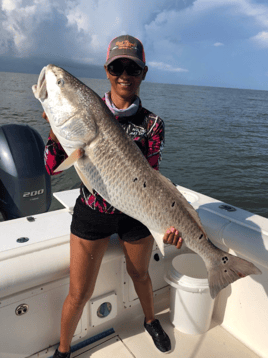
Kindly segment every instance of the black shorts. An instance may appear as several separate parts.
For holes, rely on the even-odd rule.
[[[150,231],[141,223],[123,213],[118,213],[110,214],[102,213],[89,207],[89,206],[83,203],[80,196],[79,196],[75,203],[71,227],[71,233],[83,239],[90,240],[96,240],[105,238],[115,233],[124,241],[130,242],[139,240],[151,235]]]

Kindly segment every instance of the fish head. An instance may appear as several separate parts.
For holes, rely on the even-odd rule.
[[[47,116],[54,133],[64,147],[69,146],[73,148],[83,148],[85,144],[89,142],[95,135],[97,130],[92,113],[89,109],[89,104],[91,100],[90,96],[92,91],[85,85],[75,77],[63,69],[55,65],[49,64],[42,69],[36,85],[31,87],[35,96],[41,103]]]
[[[41,103],[51,123],[52,120],[55,127],[61,126],[78,112],[81,106],[81,104],[79,96],[74,96],[74,91],[79,91],[79,87],[76,82],[80,82],[76,78],[61,68],[51,64],[49,64],[43,68],[39,76],[37,84],[32,87],[34,95]]]

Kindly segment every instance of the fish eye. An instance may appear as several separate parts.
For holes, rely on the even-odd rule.
[[[63,86],[64,84],[64,80],[62,79],[58,79],[57,83],[59,86]]]

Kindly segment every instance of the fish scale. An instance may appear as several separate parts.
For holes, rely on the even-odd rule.
[[[211,296],[215,298],[221,289],[240,278],[252,274],[262,273],[254,264],[225,252],[216,247],[208,238],[196,211],[170,181],[151,167],[138,147],[126,133],[98,95],[93,91],[69,73],[54,65],[48,65],[41,71],[37,85],[33,85],[33,92],[40,101],[48,117],[52,129],[69,157],[57,170],[62,170],[74,165],[81,179],[90,192],[97,191],[106,201],[119,210],[141,222],[148,227],[157,243],[160,250],[164,256],[164,247],[163,236],[168,228],[175,227],[179,232],[186,246],[201,256],[205,263],[207,269]]]

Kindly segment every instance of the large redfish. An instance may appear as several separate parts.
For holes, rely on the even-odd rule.
[[[150,166],[138,147],[124,131],[99,96],[76,78],[64,70],[54,65],[48,65],[41,71],[37,85],[32,86],[35,97],[39,99],[48,117],[52,129],[69,157],[57,170],[62,170],[73,165],[81,179],[91,193],[94,189],[108,202],[119,210],[138,220],[148,227],[157,243],[160,250],[164,256],[163,234],[172,226],[178,230],[188,248],[200,255],[204,261],[207,269],[211,295],[214,299],[221,289],[240,278],[252,274],[262,273],[254,264],[220,250],[209,240],[196,211],[170,181]]]

